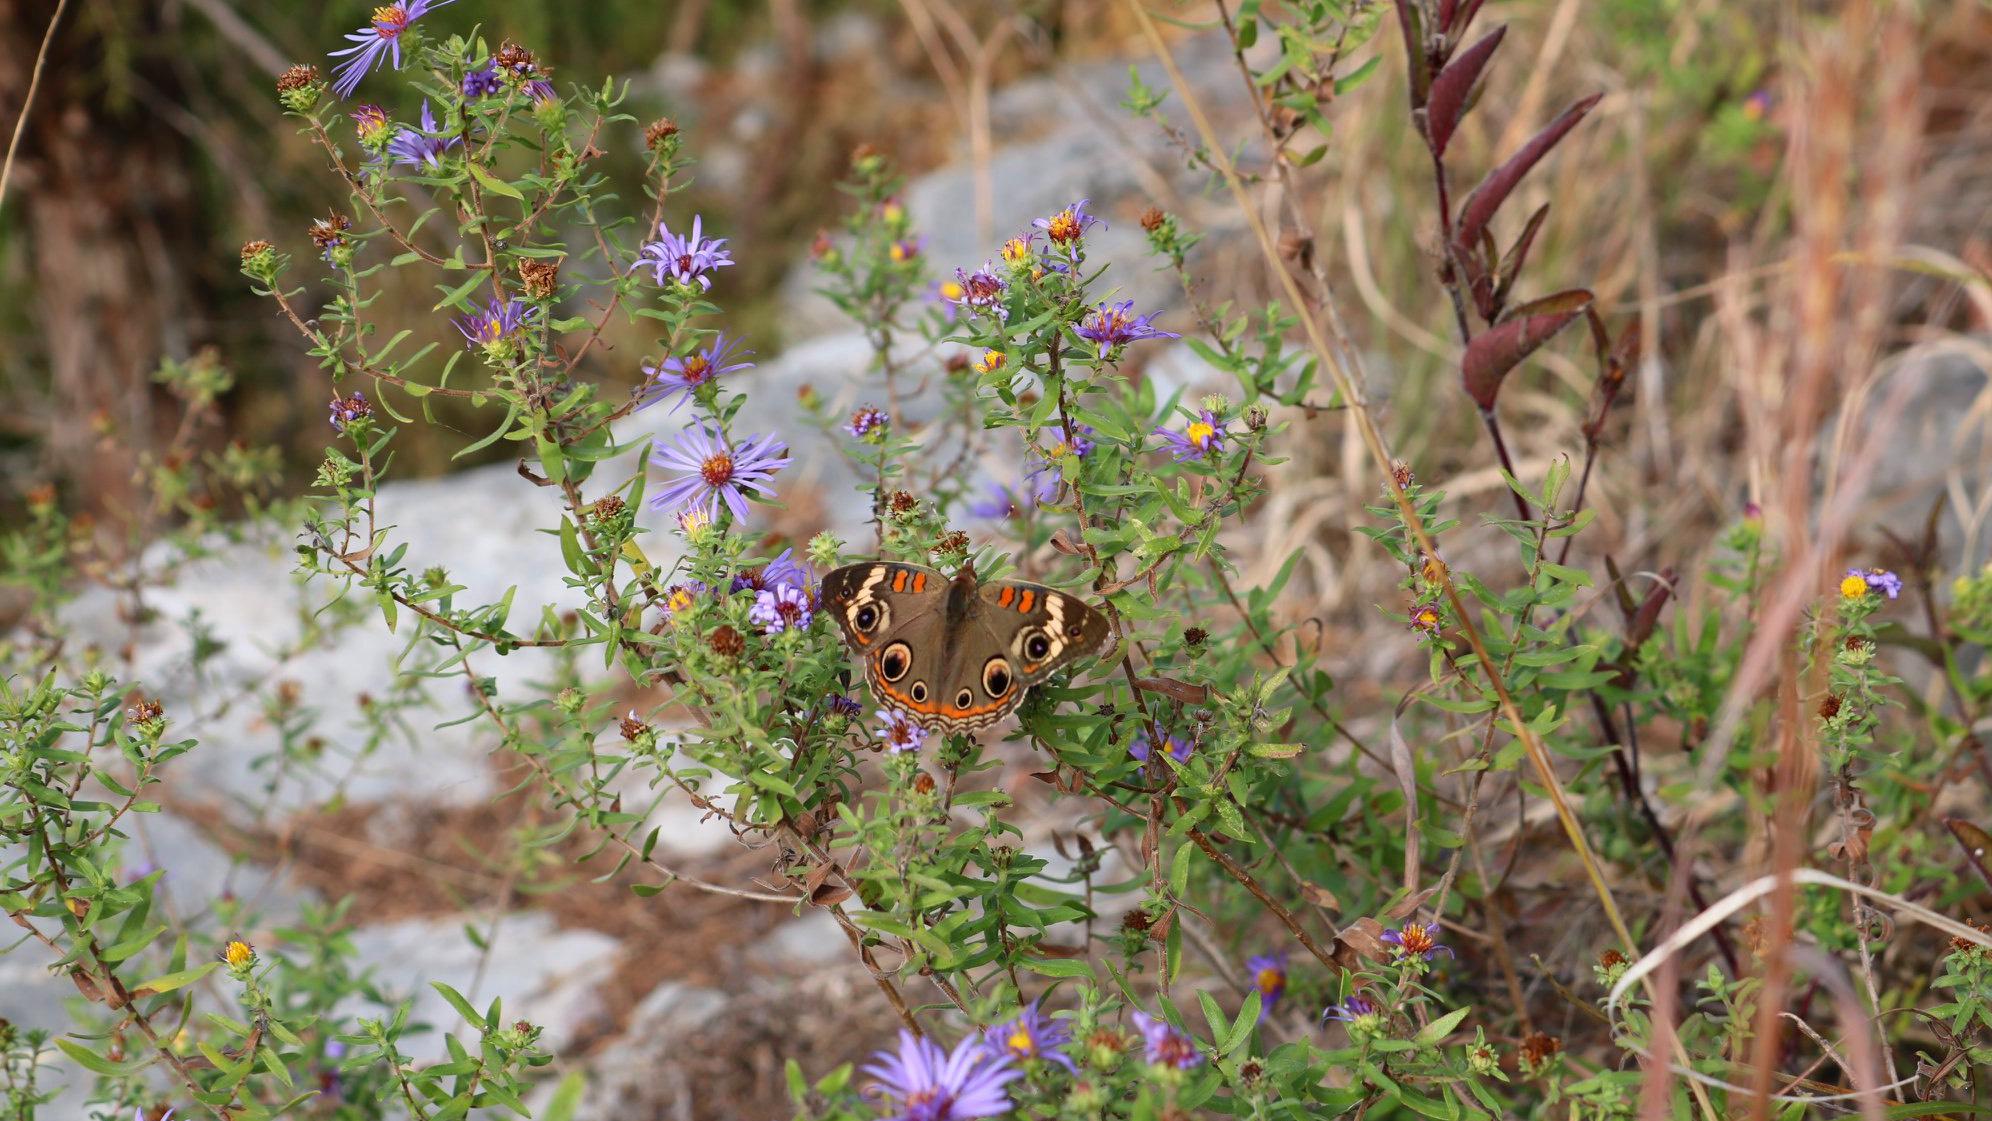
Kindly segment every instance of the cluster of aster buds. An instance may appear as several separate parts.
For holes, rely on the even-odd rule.
[[[525,258],[519,261],[517,268],[526,294],[533,299],[550,299],[558,290],[560,259]]]
[[[289,67],[277,79],[275,88],[281,104],[288,110],[303,113],[315,107],[324,90],[320,73],[315,66],[308,64],[297,64]]]

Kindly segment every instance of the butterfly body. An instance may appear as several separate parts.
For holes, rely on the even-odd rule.
[[[952,578],[925,566],[879,561],[842,566],[823,577],[823,599],[851,647],[862,659],[869,684],[880,701],[924,726],[950,732],[967,732],[991,725],[1016,708],[1030,688],[1073,659],[1098,649],[1110,630],[1106,617],[1070,594],[1041,585],[1015,581],[980,582],[968,566]]]

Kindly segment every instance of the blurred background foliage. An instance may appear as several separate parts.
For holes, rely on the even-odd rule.
[[[328,191],[320,159],[282,120],[270,91],[273,75],[294,61],[317,62],[369,13],[365,3],[247,5],[231,0],[72,0],[0,216],[0,515],[17,517],[28,493],[53,484],[66,504],[104,516],[128,507],[144,456],[173,442],[176,415],[151,377],[161,362],[216,350],[236,377],[196,444],[211,451],[243,438],[309,456],[324,421],[323,389],[238,276],[236,247],[256,237],[296,252],[308,220],[346,202]],[[962,111],[937,73],[935,9],[923,0],[737,3],[601,0],[584,4],[511,3],[462,9],[490,41],[517,39],[553,63],[559,83],[628,78],[634,114],[676,116],[708,159],[722,152],[746,169],[719,192],[694,185],[672,210],[702,211],[737,247],[736,329],[766,354],[786,343],[783,277],[843,206],[831,188],[856,143],[873,143],[913,174],[966,156]],[[1538,53],[1536,67],[1505,67],[1489,94],[1510,101],[1473,143],[1478,159],[1513,146],[1523,128],[1582,88],[1636,93],[1636,112],[1580,135],[1549,189],[1561,200],[1537,254],[1545,276],[1596,277],[1601,301],[1631,300],[1705,283],[1742,242],[1765,246],[1788,231],[1786,203],[1775,195],[1785,107],[1770,98],[1783,22],[1797,17],[1780,4],[1618,0],[1599,5],[1521,0],[1491,10]],[[1364,332],[1395,373],[1393,423],[1405,439],[1471,445],[1473,419],[1451,401],[1446,350],[1429,336],[1430,230],[1418,227],[1428,172],[1419,142],[1376,99],[1394,83],[1377,82],[1328,114],[1335,130],[1320,175],[1326,231],[1361,213],[1361,242],[1330,254],[1377,318]],[[1924,49],[1934,137],[1962,136],[1960,170],[1929,177],[1952,186],[1951,204],[1917,216],[1912,237],[1982,251],[1987,157],[1977,135],[1992,67],[1987,6],[1964,0],[1931,6]],[[983,29],[1008,19],[1024,32],[1004,38],[990,71],[997,87],[1063,62],[1134,55],[1126,8],[1101,0],[943,5],[944,14]],[[13,121],[54,0],[0,0],[0,120]],[[600,166],[634,195],[640,139],[606,137]],[[409,445],[397,469],[412,476],[448,469],[452,447]],[[1656,322],[1662,355],[1696,346],[1695,315]],[[624,346],[604,357],[634,381],[636,352]],[[1166,6],[1188,24],[1213,14],[1200,4]],[[306,481],[294,462],[280,487],[294,491]],[[1570,180],[1591,180],[1609,189],[1569,192]]]

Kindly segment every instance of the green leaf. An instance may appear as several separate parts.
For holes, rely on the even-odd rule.
[[[134,996],[156,995],[170,992],[202,979],[222,965],[219,961],[212,961],[199,966],[160,975],[142,982],[131,989]]]
[[[486,190],[499,195],[521,201],[525,200],[523,194],[506,182],[494,176],[475,162],[467,162],[467,166],[473,178]]]
[[[580,1105],[586,1081],[579,1070],[569,1072],[560,1082],[544,1109],[540,1112],[538,1121],[571,1121]]]
[[[1435,1044],[1446,1038],[1469,1013],[1470,1008],[1462,1007],[1446,1014],[1433,1021],[1420,1031],[1416,1037],[1419,1042],[1427,1044]]]
[[[450,986],[441,982],[431,982],[431,987],[437,991],[463,1018],[468,1024],[488,1027],[484,1018],[459,992]]]

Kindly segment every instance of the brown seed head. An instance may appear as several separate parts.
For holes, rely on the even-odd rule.
[[[633,742],[650,730],[649,724],[637,718],[633,710],[619,720],[619,732],[623,740]]]
[[[275,89],[280,93],[294,92],[319,80],[319,71],[315,66],[308,64],[297,64],[288,68],[278,77]]]
[[[314,245],[322,249],[340,240],[351,225],[350,219],[342,214],[333,211],[326,218],[314,220],[308,230],[308,234]]]
[[[730,625],[722,624],[709,633],[707,640],[709,648],[718,655],[729,658],[737,657],[745,650],[745,640],[740,631]]]
[[[645,132],[646,147],[653,151],[657,149],[666,141],[678,135],[680,126],[669,117],[660,117],[647,126]]]
[[[557,289],[560,265],[560,260],[532,259],[522,259],[516,266],[528,296],[537,299],[545,299],[551,297]]]
[[[1836,694],[1828,694],[1820,703],[1818,711],[1821,719],[1830,720],[1837,716],[1842,709],[1843,703],[1842,698]]]
[[[1607,949],[1599,957],[1598,962],[1599,968],[1610,969],[1627,964],[1627,959],[1618,949]]]
[[[1409,487],[1413,481],[1414,477],[1411,467],[1404,460],[1393,461],[1391,468],[1392,478],[1400,489]]]
[[[274,247],[267,241],[258,239],[245,242],[242,246],[240,252],[240,259],[246,262],[263,253],[270,251]]]
[[[917,794],[928,795],[933,793],[936,787],[936,782],[931,775],[923,771],[917,775],[914,781],[914,788]]]
[[[1526,1036],[1522,1042],[1520,1049],[1520,1057],[1525,1069],[1534,1070],[1559,1053],[1562,1045],[1559,1039],[1537,1030]]]
[[[590,509],[595,518],[600,521],[608,521],[621,515],[626,509],[625,501],[618,495],[612,494],[601,497],[593,503]]]
[[[1185,644],[1193,649],[1202,647],[1208,639],[1208,632],[1205,628],[1198,626],[1193,626],[1185,630],[1184,635]]]
[[[1145,232],[1153,232],[1162,226],[1167,217],[1166,213],[1159,208],[1151,206],[1145,210],[1140,217],[1140,223]]]

